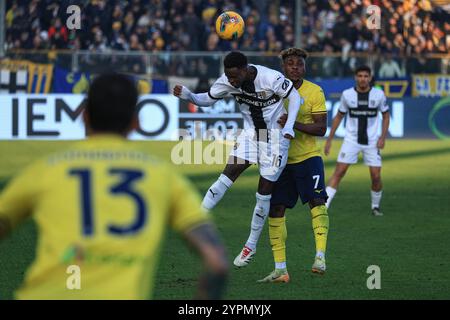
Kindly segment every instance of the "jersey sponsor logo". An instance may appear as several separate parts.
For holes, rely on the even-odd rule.
[[[374,109],[372,110],[368,108],[357,108],[359,109],[353,108],[349,108],[349,113],[350,117],[376,117],[377,115],[377,109]]]
[[[274,94],[270,97],[266,99],[262,99],[252,95],[246,94],[236,94],[234,96],[238,104],[245,104],[256,107],[262,108],[267,107],[274,104],[279,101],[280,101],[280,97],[279,96]]]
[[[147,261],[147,257],[139,255],[129,254],[123,254],[116,251],[108,252],[90,248],[84,247],[78,244],[71,244],[64,250],[62,255],[60,258],[60,264],[67,264],[74,263],[78,264],[101,265],[119,265],[125,267],[130,267],[137,263],[141,264]]]

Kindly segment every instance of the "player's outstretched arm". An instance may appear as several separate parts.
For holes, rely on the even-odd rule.
[[[288,100],[289,98],[288,113],[288,114],[286,122],[283,129],[282,128],[282,133],[285,138],[291,139],[295,137],[295,134],[293,129],[295,124],[295,122],[300,106],[300,101],[301,99],[299,94],[298,94],[297,90],[292,90],[287,98]]]
[[[339,111],[338,112],[333,120],[332,125],[329,136],[328,137],[325,144],[324,152],[328,157],[331,147],[331,142],[334,137],[336,131],[345,115],[346,114]]]
[[[316,114],[312,115],[313,123],[307,124],[296,121],[294,127],[296,130],[315,136],[323,136],[326,134],[327,114],[323,113],[324,114]],[[284,127],[287,119],[287,114],[283,114],[277,122]]]
[[[216,300],[222,298],[224,293],[229,271],[229,267],[225,248],[222,243],[214,226],[210,223],[204,223],[184,233],[185,238],[201,256],[205,270],[200,279],[196,299],[211,299]]]
[[[191,92],[188,88],[180,85],[176,85],[173,90],[173,95],[180,98],[180,99],[187,100],[197,105],[198,106],[210,106],[217,102],[217,99],[215,99],[211,98],[207,92],[203,93],[196,94]]]

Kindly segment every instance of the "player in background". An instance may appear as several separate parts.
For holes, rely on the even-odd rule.
[[[248,64],[246,56],[239,52],[231,52],[224,58],[224,67],[225,73],[217,79],[208,92],[196,94],[190,92],[186,87],[178,85],[174,89],[174,95],[200,106],[210,106],[220,99],[227,97],[234,97],[238,104],[244,120],[244,129],[237,139],[235,146],[230,155],[226,166],[219,178],[211,186],[204,197],[202,204],[206,209],[214,208],[241,173],[253,163],[258,164],[260,173],[259,183],[256,195],[256,204],[253,212],[250,235],[245,245],[234,261],[235,266],[246,266],[256,252],[256,245],[270,209],[270,200],[274,183],[278,178],[286,164],[290,139],[294,138],[293,126],[300,106],[300,97],[296,90],[292,90],[294,84],[278,71],[258,65]],[[286,113],[283,103],[283,99],[289,99],[288,110],[288,116],[284,128],[277,122],[282,115]]]
[[[390,120],[389,111],[384,92],[377,88],[371,87],[372,74],[371,69],[367,66],[361,66],[356,69],[355,74],[356,87],[350,88],[344,91],[341,97],[339,110],[332,122],[332,127],[324,149],[325,155],[329,154],[335,133],[345,115],[347,115],[345,137],[339,153],[335,170],[327,186],[326,191],[329,197],[326,204],[328,209],[337,191],[338,186],[350,165],[358,162],[358,154],[362,151],[364,162],[369,168],[372,183],[371,186],[371,202],[372,214],[375,216],[382,216],[380,209],[380,205],[382,194],[381,170],[382,162],[380,150],[384,148]],[[378,134],[379,126],[379,121],[378,112],[382,113],[382,124],[381,135]]]
[[[316,256],[311,270],[315,273],[323,274],[326,270],[325,255],[329,223],[329,218],[325,204],[327,197],[325,190],[324,167],[319,148],[316,143],[316,136],[325,136],[327,124],[327,114],[324,94],[321,87],[305,79],[307,53],[303,50],[298,48],[289,48],[280,53],[284,75],[291,80],[302,99],[302,104],[293,129],[299,131],[291,142],[287,165],[274,187],[269,216],[269,235],[275,263],[275,269],[266,277],[257,282],[289,282],[290,278],[287,271],[286,256],[286,243],[287,233],[285,213],[286,208],[293,209],[300,197],[303,204],[308,203],[311,212],[312,224],[316,248]],[[283,116],[279,121],[283,126],[287,116]]]
[[[228,265],[225,250],[213,225],[201,205],[200,198],[191,184],[179,174],[174,173],[173,168],[131,145],[126,139],[127,134],[138,126],[137,107],[138,92],[132,81],[119,74],[99,75],[91,85],[83,117],[90,138],[75,144],[68,149],[47,157],[33,164],[11,181],[0,197],[0,239],[29,217],[36,220],[39,232],[36,258],[26,274],[24,283],[15,295],[18,299],[143,299],[152,297],[154,279],[162,240],[168,225],[179,231],[201,256],[206,270],[200,279],[197,298],[201,299],[222,297],[228,272]],[[65,286],[69,275],[65,272],[70,264],[80,267],[80,290],[70,290]]]

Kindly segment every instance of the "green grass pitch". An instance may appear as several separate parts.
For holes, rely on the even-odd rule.
[[[260,284],[255,281],[265,276],[273,269],[273,260],[268,238],[268,229],[266,224],[254,259],[248,267],[241,269],[232,269],[225,299],[450,299],[450,197],[450,141],[426,140],[391,140],[387,141],[383,156],[382,178],[384,183],[382,204],[384,217],[370,216],[370,181],[368,169],[361,162],[351,167],[343,181],[329,211],[330,219],[330,228],[327,252],[327,273],[323,276],[312,274],[310,270],[314,255],[314,244],[310,214],[308,207],[299,205],[287,213],[287,264],[291,279],[290,284]],[[257,169],[253,167],[242,175],[212,213],[227,247],[231,261],[240,250],[248,236],[258,177]],[[199,260],[175,233],[168,232],[156,280],[155,299],[190,299],[194,295],[201,266]],[[36,234],[34,223],[28,221],[0,244],[0,299],[12,299],[14,290],[20,285],[25,270],[33,259]],[[14,173],[38,156],[66,147],[69,142],[0,141],[0,190]],[[201,193],[205,192],[221,171],[224,165],[183,165],[180,170],[189,176]],[[165,159],[169,159],[173,142],[135,142]],[[381,268],[381,289],[369,290],[366,285],[368,277],[367,268],[375,264]],[[331,176],[341,141],[334,142],[332,155],[325,158],[326,181]]]

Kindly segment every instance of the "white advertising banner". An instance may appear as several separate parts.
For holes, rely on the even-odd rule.
[[[62,94],[20,94],[18,95],[0,95],[0,140],[26,139],[49,140],[69,140],[84,139],[86,135],[82,117],[84,95]],[[139,110],[140,128],[130,135],[130,139],[141,140],[176,140],[178,127],[178,99],[170,95],[144,95],[140,97],[138,106]]]
[[[215,138],[222,138],[231,139],[228,135],[236,134],[238,129],[243,127],[242,116],[236,103],[232,100],[221,100],[211,107],[198,107],[190,103],[184,102],[169,94],[151,94],[141,96],[138,103],[140,124],[139,129],[131,133],[129,138],[135,140],[157,140],[174,141],[187,135],[194,139],[202,139],[209,140],[208,132],[213,132]],[[73,140],[84,139],[86,135],[82,118],[84,95],[66,94],[28,94],[6,95],[0,95],[0,140]],[[413,100],[404,98],[389,101],[391,121],[389,128],[389,136],[398,138],[405,137],[406,105],[410,105]],[[332,118],[336,115],[339,105],[339,100],[335,99],[326,100],[326,105],[328,113],[328,124],[327,137],[331,126]],[[345,134],[345,121],[343,121],[337,131],[336,136],[342,138]],[[427,113],[419,119],[427,119]],[[415,127],[420,125],[415,119]],[[429,127],[426,122],[424,126]]]

